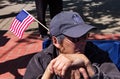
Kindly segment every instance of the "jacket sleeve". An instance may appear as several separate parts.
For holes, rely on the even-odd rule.
[[[42,76],[43,72],[43,69],[41,63],[40,63],[38,58],[36,54],[34,57],[33,55],[33,57],[30,61],[26,69],[26,71],[24,75],[23,79],[36,79],[38,75],[39,76]]]
[[[116,66],[112,63],[103,63],[103,64],[99,66],[94,64],[93,66],[96,73],[91,79],[120,79],[120,73]]]
[[[30,61],[26,69],[26,71],[23,77],[23,79],[37,79],[41,77],[42,77],[43,74],[50,60],[50,57],[46,57],[48,56],[43,52],[39,53],[33,56],[33,57]]]

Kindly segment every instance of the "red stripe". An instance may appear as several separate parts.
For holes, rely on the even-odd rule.
[[[33,19],[31,17],[29,21],[27,24],[23,29],[21,33],[21,35],[22,37],[24,32],[31,22],[33,22]]]
[[[15,18],[14,19],[10,27],[10,32],[12,30],[13,26],[13,25]]]
[[[22,37],[24,30],[23,28],[28,26],[30,17],[29,15],[26,19],[25,18],[21,24],[20,23],[20,28],[18,30],[16,35],[20,38]],[[32,18],[31,17],[31,19],[32,19]]]
[[[18,30],[17,36],[21,37],[22,34],[20,34],[24,31],[22,31],[24,27],[27,27],[28,26],[27,22],[28,24],[30,17],[27,17],[25,21],[24,19],[24,22],[23,22]]]
[[[19,22],[16,18],[16,24],[15,24],[13,29],[14,29],[13,33],[16,33],[17,29],[19,26],[21,22]]]
[[[19,38],[20,31],[21,33],[21,28],[25,26],[23,25],[27,23],[26,22],[28,19],[28,17],[24,19],[17,29],[17,32],[15,33]]]
[[[10,31],[14,33],[17,37],[22,38],[23,34],[25,30],[34,19],[32,16],[28,16],[21,22],[15,18],[12,23],[10,29]]]
[[[12,25],[12,32],[15,33],[16,29],[19,24],[17,23],[19,23],[17,19],[15,19],[13,24]]]
[[[14,26],[16,22],[16,18],[15,18],[12,23],[11,26],[10,30],[14,31]]]

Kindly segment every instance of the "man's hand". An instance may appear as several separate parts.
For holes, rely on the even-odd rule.
[[[66,74],[65,74],[65,76],[63,77],[63,79],[81,79],[82,78],[82,79],[89,79],[89,77],[86,71],[84,68],[79,68],[79,69],[72,69],[73,70],[69,69],[69,70],[67,70]],[[81,77],[81,76],[83,76]],[[83,77],[83,78],[82,77]]]
[[[49,63],[51,63],[50,70],[50,71],[56,73],[54,74],[61,76],[62,78],[65,74],[65,73],[70,66],[72,65],[72,61],[68,58],[66,57],[62,54],[60,55],[54,59]]]
[[[54,74],[55,73],[51,72],[49,68],[50,68],[51,64],[52,63],[49,63],[42,77],[42,78],[39,79],[52,79],[52,78]]]
[[[75,54],[66,54],[66,58],[67,57],[74,61],[72,64],[72,66],[76,68],[77,67],[81,68],[82,67],[87,70],[85,71],[87,72],[89,77],[95,76],[94,75],[95,73],[91,64],[91,63],[87,57],[83,54],[79,54],[79,52]],[[82,64],[82,62],[83,62],[83,63]],[[82,75],[83,75],[83,74],[82,73]]]
[[[58,75],[62,77],[65,77],[66,76],[66,72],[68,72],[69,68],[74,68],[71,70],[78,69],[79,69],[79,73],[80,71],[79,77],[81,73],[81,75],[86,79],[90,76],[93,76],[94,74],[94,72],[90,63],[90,62],[87,57],[83,54],[60,54],[59,56],[54,59],[49,63],[51,63],[50,67],[50,71],[56,73],[54,74]]]

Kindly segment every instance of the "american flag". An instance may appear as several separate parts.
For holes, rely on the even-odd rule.
[[[22,38],[24,32],[31,22],[32,23],[34,21],[34,17],[29,14],[26,10],[22,10],[15,18],[12,23],[10,27],[10,31],[16,35],[17,37]]]

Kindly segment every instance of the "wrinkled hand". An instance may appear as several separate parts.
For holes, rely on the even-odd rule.
[[[55,73],[55,74],[63,77],[64,76],[67,69],[71,66],[73,61],[72,61],[66,57],[62,54],[60,55],[56,58],[51,61],[50,64],[51,62],[50,71]]]
[[[84,79],[88,79],[88,75],[85,66],[86,68],[85,64],[86,66],[89,61],[83,54],[60,54],[59,56],[54,59],[49,63],[51,63],[50,70],[53,74],[54,71],[55,74],[61,76],[59,77],[65,78],[66,72],[68,72],[68,68],[69,69],[72,71],[69,73],[72,77],[71,78],[74,79],[78,79],[79,76],[80,78],[80,75],[81,73],[82,75],[84,78]],[[73,77],[72,73],[73,71],[75,76],[76,75],[75,77],[77,77],[77,78],[72,78]],[[78,74],[77,75],[78,72],[78,70],[80,74]],[[67,78],[67,79],[71,79],[69,78]]]

